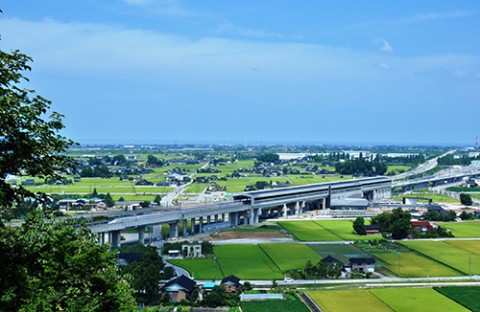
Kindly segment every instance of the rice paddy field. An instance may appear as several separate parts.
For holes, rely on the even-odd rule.
[[[461,222],[436,222],[434,223],[451,230],[453,235],[457,238],[480,238],[480,221],[465,221]]]
[[[449,287],[435,287],[434,289],[440,293],[454,301],[475,312],[480,312],[480,287],[478,286],[463,287],[457,286],[451,286]]]
[[[371,289],[370,291],[373,295],[386,304],[394,311],[405,311],[440,312],[438,311],[458,312],[469,311],[468,309],[430,288],[384,288],[382,289]]]
[[[301,241],[339,241],[348,240],[346,241],[355,240],[370,240],[381,239],[381,235],[372,235],[364,236],[353,233],[352,221],[348,220],[329,220],[327,221],[281,221],[277,222],[297,239]]]
[[[455,276],[463,275],[461,273],[426,257],[424,257],[415,252],[403,247],[398,249],[387,249],[380,245],[375,245],[361,244],[360,247],[367,252],[377,258],[378,262],[377,264],[394,274],[400,277],[432,277]]]
[[[298,244],[260,244],[259,246],[273,261],[280,269],[283,272],[290,270],[300,269],[304,268],[307,261],[310,260],[313,264],[317,263],[322,258],[306,245]]]
[[[323,312],[382,312],[395,311],[388,306],[367,290],[328,290],[324,291],[311,291],[307,292],[308,296],[320,307]]]
[[[456,269],[468,275],[473,274],[480,274],[480,241],[448,240],[450,241],[406,241],[401,243],[411,248],[420,253]]]
[[[307,293],[324,312],[376,312],[385,311],[408,312],[412,311],[433,312],[445,311],[452,312],[457,312],[470,311],[463,306],[436,291],[431,288],[379,288],[381,289],[343,290],[309,291]]]
[[[354,233],[353,228],[353,221],[349,220],[327,220],[325,221],[314,221],[315,223],[331,232],[340,237],[344,240],[364,240],[368,239],[369,240],[380,239],[382,238],[380,234],[376,235],[371,235],[365,236]]]
[[[342,241],[342,238],[316,223],[315,221],[279,221],[278,224],[284,228],[289,232],[297,239],[301,241]]]
[[[283,275],[278,267],[258,245],[226,245],[222,246],[214,246],[214,252],[218,260],[217,260],[225,276],[234,275],[242,279],[262,280],[263,279],[282,279]]]
[[[195,279],[204,280],[213,280],[216,274],[216,279],[220,279],[224,277],[219,267],[215,268],[215,264],[213,258],[204,258],[200,259],[172,259],[167,261],[182,268],[187,270]]]

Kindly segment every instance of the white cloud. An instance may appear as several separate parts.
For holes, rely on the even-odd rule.
[[[461,18],[469,16],[476,14],[475,13],[471,11],[453,11],[449,12],[433,12],[420,14],[416,15],[412,18],[411,17],[411,21],[424,21],[433,20],[446,19],[457,18]]]
[[[386,63],[382,62],[383,63],[378,63],[378,66],[383,69],[385,70],[389,70],[390,69],[390,65]]]
[[[229,22],[228,22],[221,25],[217,28],[217,32],[221,34],[226,33],[234,34],[239,35],[244,37],[257,38],[283,38],[284,36],[280,34],[266,31],[259,29],[248,28],[237,26]]]
[[[180,0],[120,0],[129,5],[130,5],[142,8],[153,14],[173,16],[183,17],[187,17],[197,15],[197,12],[195,12],[186,8],[185,7]]]
[[[394,50],[393,48],[388,41],[384,40],[383,40],[381,48],[382,53],[383,52],[388,52],[386,53],[393,52]]]

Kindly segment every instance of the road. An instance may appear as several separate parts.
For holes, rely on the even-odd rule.
[[[447,152],[437,157],[433,158],[413,169],[407,172],[403,173],[400,174],[393,177],[393,180],[398,180],[407,178],[410,176],[425,172],[432,169],[436,167],[438,163],[438,159],[445,156],[449,154],[451,154],[457,151],[456,149]]]

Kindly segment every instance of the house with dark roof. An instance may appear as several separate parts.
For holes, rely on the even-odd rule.
[[[368,225],[364,226],[364,230],[365,229],[367,235],[372,234],[378,234],[380,233],[380,229],[378,225],[374,224],[372,225]]]
[[[352,271],[357,271],[366,273],[369,272],[375,272],[375,260],[376,259],[368,257],[370,258],[350,258],[349,261],[349,267],[350,267]]]
[[[335,264],[338,263],[343,265],[343,263],[339,260],[335,258],[330,255],[327,256],[320,260],[323,263]]]
[[[224,285],[227,292],[236,292],[239,287],[241,286],[240,279],[237,277],[233,275],[232,275],[225,277],[221,282],[222,285]]]
[[[172,302],[179,302],[182,300],[188,300],[189,296],[196,286],[196,282],[189,278],[184,275],[183,275],[171,280],[165,284],[162,288],[163,291],[167,293],[170,297]]]

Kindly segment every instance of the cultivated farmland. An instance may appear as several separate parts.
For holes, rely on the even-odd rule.
[[[466,274],[480,274],[480,241],[407,241],[401,243],[411,248],[436,260],[446,264]]]
[[[329,255],[341,261],[346,264],[350,258],[368,257],[368,254],[365,253],[351,244],[310,244],[309,247],[323,258]]]
[[[478,286],[463,287],[455,286],[451,286],[449,287],[443,287],[433,288],[437,291],[469,309],[475,312],[480,312],[480,287]]]
[[[313,221],[280,221],[278,223],[294,236],[297,239],[301,241],[342,241],[342,238],[319,225]]]
[[[280,269],[283,272],[290,270],[299,269],[304,269],[307,259],[311,261],[315,264],[320,260],[320,256],[307,246],[308,245],[297,244],[259,244],[260,248],[271,258]]]
[[[453,312],[459,312],[468,311],[467,309],[430,288],[386,288],[384,289],[373,289],[369,291],[389,306],[396,311],[411,311],[434,312],[444,311]]]
[[[224,277],[220,268],[215,268],[215,264],[213,258],[204,258],[200,259],[172,259],[167,261],[182,268],[187,270],[195,279],[204,280],[210,280],[214,279],[215,275],[218,280]]]
[[[282,279],[283,276],[279,269],[275,264],[262,250],[258,245],[225,245],[223,246],[214,246],[214,252],[225,276],[234,275],[242,279],[265,279],[269,280],[274,279]]]
[[[365,240],[382,239],[381,235],[370,235],[366,236],[357,234],[353,232],[353,222],[349,220],[328,220],[324,221],[313,221],[319,225],[338,236],[339,236],[344,240]]]
[[[467,222],[435,222],[435,223],[444,227],[451,230],[453,234],[456,238],[480,238],[480,221],[469,221]]]
[[[377,312],[394,311],[388,306],[376,297],[366,290],[329,290],[327,291],[309,291],[307,293],[324,312]]]

